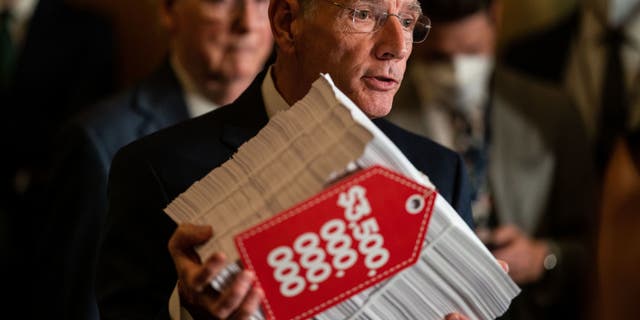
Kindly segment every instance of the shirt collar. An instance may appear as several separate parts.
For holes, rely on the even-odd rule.
[[[18,19],[24,20],[28,20],[32,15],[35,9],[38,0],[15,0],[15,6],[12,11],[13,16]]]
[[[272,74],[271,75],[272,66],[270,66],[267,71],[267,73],[263,81],[261,89],[264,101],[266,112],[269,118],[273,117],[273,116],[279,112],[287,109],[290,107],[288,104],[277,90],[273,81]]]
[[[183,89],[183,93],[187,108],[188,114],[193,118],[218,108],[220,106],[207,99],[197,88],[192,79],[186,71],[175,54],[172,54],[170,60],[171,65],[176,74],[176,76]]]
[[[601,21],[592,10],[585,8],[583,11],[582,21],[583,25],[582,32],[582,36],[585,40],[594,41],[601,41],[606,29]],[[637,13],[626,22],[622,29],[628,41],[627,44],[631,46],[635,50],[640,52],[640,13]]]
[[[37,0],[18,0],[13,2],[15,4],[10,8],[11,18],[9,28],[11,37],[14,43],[18,44],[22,43],[27,30],[27,26],[35,10],[35,8],[38,2]],[[4,2],[0,0],[0,10],[4,10],[5,6],[10,4]]]

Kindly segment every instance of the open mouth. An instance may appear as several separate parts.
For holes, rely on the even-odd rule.
[[[368,87],[374,90],[385,91],[391,90],[396,88],[398,84],[398,81],[392,78],[381,76],[370,76],[363,78],[365,82]]]

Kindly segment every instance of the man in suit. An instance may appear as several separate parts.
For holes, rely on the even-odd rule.
[[[500,16],[500,0],[421,0],[435,26],[430,41],[418,46],[409,62],[407,78],[399,92],[396,103],[389,116],[390,120],[415,132],[423,134],[459,152],[463,157],[472,178],[472,208],[478,234],[484,240],[497,258],[508,262],[512,279],[522,287],[522,292],[513,302],[503,319],[551,319],[568,315],[584,319],[585,290],[581,290],[593,274],[593,231],[595,227],[595,201],[593,169],[586,133],[577,111],[567,96],[557,89],[500,65],[496,47]]]
[[[547,28],[525,35],[513,41],[504,49],[504,63],[528,75],[550,82],[566,91],[576,104],[587,131],[590,142],[593,146],[597,169],[601,179],[607,164],[607,160],[615,138],[619,136],[625,137],[640,122],[640,78],[640,1],[636,0],[615,1],[611,0],[580,0],[574,11]],[[617,71],[607,72],[610,68]]]
[[[206,174],[226,161],[237,151],[239,146],[257,134],[275,113],[288,107],[304,96],[321,73],[328,73],[340,89],[371,118],[379,118],[388,113],[403,76],[406,62],[412,49],[412,42],[424,40],[428,26],[417,2],[412,0],[365,2],[357,10],[346,5],[322,0],[273,0],[270,5],[269,16],[277,50],[275,63],[256,79],[248,89],[232,104],[136,141],[120,150],[114,159],[109,180],[109,202],[108,227],[100,257],[97,280],[97,290],[101,316],[106,319],[165,317],[170,303],[173,318],[192,316],[196,318],[227,318],[231,316],[246,319],[256,311],[262,298],[261,290],[251,286],[253,275],[247,271],[240,272],[227,289],[217,295],[211,291],[210,282],[225,264],[225,259],[218,253],[201,262],[195,254],[193,247],[205,241],[216,231],[207,226],[176,225],[163,210],[173,199]],[[392,140],[417,168],[429,176],[440,192],[467,222],[471,223],[468,185],[464,165],[457,154],[431,141],[405,131],[380,118],[373,122]]]
[[[107,208],[107,178],[112,158],[119,148],[145,135],[232,102],[251,82],[270,56],[273,44],[267,16],[268,2],[259,0],[213,2],[196,0],[162,0],[161,5],[161,17],[169,36],[169,55],[165,62],[150,76],[130,89],[100,103],[91,109],[76,116],[65,128],[59,139],[58,152],[50,184],[51,211],[44,224],[35,261],[48,267],[36,274],[36,282],[47,283],[50,294],[44,307],[41,299],[32,298],[39,307],[33,309],[36,315],[69,319],[98,319],[98,313],[94,290],[95,265]]]

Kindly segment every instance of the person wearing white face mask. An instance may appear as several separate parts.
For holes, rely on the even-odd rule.
[[[496,48],[500,17],[500,0],[421,0],[422,5],[433,24],[429,40],[415,48],[407,67],[407,73],[388,119],[403,127],[431,138],[463,155],[472,181],[473,193],[472,209],[478,235],[497,258],[508,261],[512,278],[524,289],[501,319],[555,319],[569,315],[573,319],[587,318],[586,304],[593,275],[593,231],[595,223],[593,166],[586,131],[575,108],[566,94],[505,67]]]
[[[486,106],[488,95],[489,82],[493,67],[493,60],[490,56],[470,54],[456,54],[451,60],[430,62],[426,61],[415,61],[408,75],[413,82],[420,83],[429,83],[429,86],[422,86],[417,90],[425,115],[424,119],[416,119],[413,129],[427,135],[432,136],[440,143],[454,149],[464,148],[470,141],[458,135],[459,124],[454,121],[437,121],[442,117],[459,117],[465,120],[464,125],[468,125],[472,137],[481,139],[482,131],[482,115]],[[423,121],[429,122],[429,126],[422,126]]]
[[[640,260],[640,252],[635,230],[639,227],[637,198],[640,190],[640,0],[583,0],[573,13],[553,26],[522,38],[505,51],[504,60],[515,68],[564,88],[575,99],[584,122],[589,130],[590,141],[594,146],[599,178],[598,231],[597,267],[598,271],[598,312],[594,312],[594,319],[636,319],[640,317],[640,306],[637,301],[640,280],[635,269]]]
[[[407,74],[397,98],[397,104],[389,115],[389,119],[408,129],[431,138],[440,143],[463,154],[467,162],[474,189],[474,213],[475,217],[488,215],[488,200],[486,196],[486,181],[485,177],[486,165],[485,117],[489,90],[489,81],[493,71],[498,3],[490,0],[467,0],[441,4],[437,1],[423,1],[425,8],[434,19],[433,38],[414,49],[414,54],[408,63]],[[412,107],[416,99],[420,102],[418,108]]]
[[[582,118],[587,128],[590,140],[594,146],[595,154],[600,175],[605,170],[612,145],[616,136],[624,137],[631,132],[640,128],[640,61],[640,0],[582,0],[572,13],[548,28],[532,34],[527,35],[516,41],[505,50],[504,61],[512,67],[530,75],[563,87],[576,102]],[[620,62],[618,74],[607,78],[607,70],[612,61]],[[618,50],[613,53],[610,44],[617,44]],[[613,116],[609,111],[620,109]]]

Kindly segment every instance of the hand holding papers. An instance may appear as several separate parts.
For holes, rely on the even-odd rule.
[[[258,282],[266,294],[265,311],[269,317],[275,319],[305,319],[345,300],[357,293],[388,278],[415,263],[419,258],[436,195],[435,191],[418,184],[383,167],[375,166],[354,174],[315,196],[238,235],[236,239],[245,266],[256,273]]]
[[[234,236],[319,193],[337,178],[358,169],[378,165],[396,172],[427,188],[435,189],[426,176],[420,173],[388,138],[343,94],[336,88],[328,75],[323,75],[313,85],[309,93],[289,109],[274,116],[258,135],[243,145],[231,159],[195,183],[164,210],[178,223],[186,222],[212,225],[217,235],[197,250],[203,258],[216,251],[223,251],[232,261],[240,258],[234,243]],[[442,319],[446,314],[456,311],[461,312],[472,319],[492,319],[502,314],[519,290],[493,257],[441,195],[436,195],[435,207],[420,256],[416,264],[387,281],[369,288],[317,316],[321,319],[398,319],[402,318],[423,319]],[[223,285],[223,276],[215,285]]]

